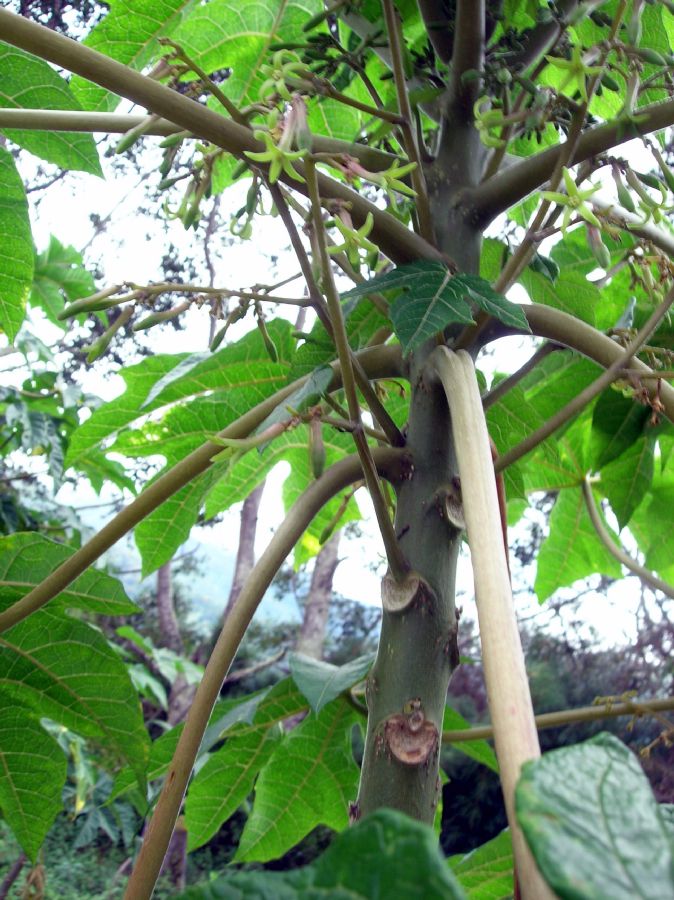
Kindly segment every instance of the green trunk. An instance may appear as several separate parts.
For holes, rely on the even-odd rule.
[[[399,809],[422,821],[432,823],[439,798],[439,751],[447,689],[452,671],[458,665],[457,622],[455,606],[455,573],[462,533],[446,517],[443,496],[457,489],[458,481],[450,418],[443,389],[424,374],[424,363],[435,344],[413,353],[409,360],[411,399],[407,443],[412,464],[407,477],[397,487],[396,534],[413,574],[407,587],[395,590],[389,575],[384,581],[382,628],[377,658],[367,684],[368,724],[359,794],[352,816],[359,817],[383,806]],[[454,202],[462,188],[478,182],[482,155],[476,133],[457,123],[452,129],[452,139],[427,176],[438,246],[465,272],[478,272],[481,235],[462,208],[460,217]]]

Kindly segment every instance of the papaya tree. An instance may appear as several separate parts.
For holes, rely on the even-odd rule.
[[[189,787],[185,821],[195,835],[219,823],[205,773],[231,791],[237,764],[249,774],[233,808],[249,794],[257,775],[255,805],[237,859],[264,862],[320,822],[342,829],[346,857],[369,845],[360,829],[377,822],[380,862],[393,828],[382,807],[431,825],[440,799],[439,747],[448,727],[446,688],[459,660],[455,573],[464,536],[470,548],[489,707],[521,896],[632,896],[635,879],[650,897],[671,873],[671,830],[649,794],[642,802],[654,863],[621,855],[610,823],[591,832],[606,859],[582,866],[587,816],[586,799],[621,773],[613,798],[643,788],[637,762],[611,738],[587,747],[566,763],[540,755],[509,581],[506,523],[522,515],[530,495],[540,490],[556,496],[533,587],[540,600],[592,573],[620,579],[623,566],[672,597],[670,497],[674,488],[671,369],[672,235],[668,219],[674,195],[666,131],[674,122],[673,4],[628,0],[418,0],[302,0],[117,3],[82,42],[0,9],[2,128],[8,141],[59,166],[101,174],[92,132],[119,133],[118,154],[143,141],[163,149],[155,186],[166,195],[165,212],[195,231],[212,196],[238,190],[244,204],[232,214],[232,232],[253,241],[261,216],[273,214],[283,223],[302,278],[271,285],[105,284],[50,311],[58,322],[95,317],[106,326],[88,352],[92,362],[129,331],[155,327],[195,306],[214,319],[210,354],[157,356],[125,370],[126,392],[93,414],[73,435],[65,464],[85,469],[94,454],[164,455],[167,467],[90,541],[75,552],[15,536],[7,543],[0,628],[15,677],[1,687],[21,700],[5,730],[13,733],[24,720],[37,741],[40,714],[109,742],[110,752],[127,762],[126,785],[166,774],[126,893],[131,899],[151,896],[199,752],[214,746],[214,719],[240,728],[225,742],[228,764],[214,754]],[[92,673],[86,699],[96,716],[76,718],[39,665],[34,622],[94,643],[94,630],[63,608],[123,615],[126,601],[93,563],[132,528],[148,574],[167,562],[203,512],[209,518],[246,496],[282,458],[291,462],[286,517],[249,576],[225,621],[185,724],[149,754],[128,695],[118,694],[113,718]],[[304,561],[353,515],[354,486],[367,487],[388,565],[381,587],[383,617],[377,658],[328,673],[296,658],[294,688],[286,684],[236,714],[218,702],[220,688],[260,599],[289,552]],[[13,341],[25,315],[35,264],[25,194],[12,154],[0,150],[4,252],[0,263],[2,328]],[[296,891],[344,887],[354,875],[335,843],[325,863],[293,882]],[[480,370],[484,352],[519,334],[528,354],[490,380]],[[352,725],[368,719],[358,786],[343,770]],[[299,835],[287,823],[283,783],[308,787],[293,815]],[[272,734],[271,725],[308,708],[313,711],[289,737]],[[465,896],[459,883],[433,869],[437,896]],[[305,331],[293,330],[286,308],[310,312]],[[574,792],[577,813],[564,818],[565,789]],[[228,329],[242,320],[253,327],[230,343]],[[24,806],[0,793],[12,822]],[[115,112],[122,98],[140,108],[140,115]],[[364,698],[348,693],[365,676]]]

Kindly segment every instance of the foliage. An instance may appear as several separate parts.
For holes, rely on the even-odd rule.
[[[545,880],[562,896],[602,896],[595,873],[620,870],[610,896],[628,896],[633,864],[648,871],[646,851],[626,825],[619,778],[630,780],[666,881],[671,836],[634,759],[614,739],[601,739],[527,764],[513,803],[520,765],[535,753],[531,704],[502,549],[507,511],[513,524],[544,497],[552,507],[536,557],[535,593],[541,605],[587,577],[618,581],[625,567],[657,593],[642,601],[649,610],[673,590],[671,496],[674,491],[671,301],[674,297],[670,216],[674,187],[665,131],[674,124],[671,78],[674,13],[670,2],[401,2],[323,3],[319,0],[116,2],[78,44],[0,9],[1,130],[11,149],[0,148],[0,328],[31,374],[0,393],[2,471],[0,573],[1,811],[31,862],[36,862],[84,745],[97,759],[85,781],[90,799],[89,832],[129,837],[120,816],[156,811],[129,888],[138,897],[151,893],[192,771],[184,808],[189,851],[205,845],[242,806],[247,812],[234,861],[259,864],[277,860],[320,825],[341,833],[322,858],[286,876],[245,869],[190,896],[404,892],[425,877],[424,894],[461,897],[511,891],[508,838],[502,836],[448,869],[425,826],[439,819],[441,732],[469,726],[446,702],[448,680],[459,659],[454,567],[466,529],[474,565],[486,687],[500,758],[480,739],[458,749],[501,776],[524,896],[543,896],[544,886],[520,833],[521,827]],[[279,461],[289,465],[282,493],[286,516],[247,582],[213,650],[186,722],[148,740],[137,688],[158,708],[199,670],[127,627],[94,619],[137,615],[121,585],[95,562],[133,527],[145,577],[166,565],[197,525],[243,501]],[[263,594],[291,550],[297,567],[306,563],[337,528],[361,515],[353,495],[362,480],[371,497],[390,569],[382,583],[382,635],[376,659],[349,660],[337,667],[292,657],[290,677],[243,698],[218,699],[222,683]],[[77,170],[92,186],[106,165],[91,134],[125,97],[151,115],[104,121],[123,132],[109,153],[143,159],[138,147],[159,143],[152,180],[167,219],[205,242],[208,283],[108,284],[94,275],[64,228],[40,249],[34,243],[21,160],[37,157],[57,175]],[[170,326],[195,309],[211,319],[209,352],[147,355],[120,368],[125,390],[102,405],[58,375],[61,358],[37,338],[42,320],[70,335],[75,359],[122,361],[136,334]],[[289,289],[295,278],[235,287],[217,284],[210,247],[217,242],[217,204],[231,204],[229,240],[262,240],[272,215],[284,226],[307,286]],[[20,499],[15,482],[56,492],[64,479],[87,478],[97,493],[111,485],[137,497],[89,542],[81,542],[78,522]],[[490,373],[485,349],[516,333],[534,355],[526,365],[507,359],[505,378]],[[120,639],[144,655],[146,670],[130,666]],[[654,869],[636,877],[644,896],[653,896]],[[639,155],[617,149],[634,136],[641,138]],[[593,784],[611,787],[597,807]],[[39,534],[56,520],[56,543]],[[530,304],[505,296],[515,286]],[[38,477],[31,458],[47,462]]]

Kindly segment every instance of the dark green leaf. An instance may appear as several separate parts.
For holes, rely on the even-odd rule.
[[[191,888],[181,895],[182,900],[298,900],[372,900],[376,898],[423,898],[427,900],[465,900],[466,896],[438,850],[436,837],[432,829],[394,810],[381,809],[336,837],[328,850],[311,865],[290,872],[254,871],[231,872],[208,884]]]
[[[636,442],[620,456],[602,470],[600,485],[616,516],[620,529],[628,524],[635,510],[643,500],[652,483],[654,471],[654,448],[655,442],[652,438],[644,437]]]
[[[391,304],[390,313],[394,328],[406,354],[451,324],[473,324],[471,300],[487,313],[495,316],[512,327],[528,332],[529,327],[521,308],[495,292],[488,282],[478,276],[462,274],[453,276],[443,264],[427,261],[418,261],[397,268],[357,286],[343,295],[342,299],[354,299],[373,292],[402,291]]]
[[[516,791],[517,817],[542,873],[554,891],[564,900],[633,900],[637,898],[660,900],[674,895],[674,846],[648,782],[636,758],[617,738],[608,734],[601,734],[586,743],[546,753],[540,760],[525,763]]]
[[[638,439],[644,431],[644,427],[651,414],[651,410],[630,397],[625,397],[620,391],[610,388],[601,394],[594,408],[592,422],[591,457],[593,467],[599,469],[618,457]]]
[[[292,678],[317,714],[325,705],[364,679],[372,665],[374,659],[372,655],[363,656],[339,667],[294,652],[289,659]]]

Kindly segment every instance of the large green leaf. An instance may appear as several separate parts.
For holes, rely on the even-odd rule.
[[[542,873],[556,894],[563,900],[584,900],[591,897],[597,900],[663,900],[674,895],[674,845],[644,773],[634,755],[613,735],[601,734],[585,743],[552,751],[538,760],[525,763],[516,791],[517,817]]]
[[[652,412],[649,408],[636,402],[633,398],[624,396],[620,391],[610,388],[602,393],[595,404],[592,421],[592,437],[591,442],[592,464],[598,469],[620,456],[627,449],[642,435]]]
[[[0,330],[5,332],[10,342],[14,341],[25,316],[26,305],[32,283],[34,267],[34,256],[27,202],[23,184],[10,154],[4,147],[0,147],[0,242],[2,249],[0,256]]]
[[[135,540],[142,559],[142,575],[145,577],[171,559],[179,547],[188,539],[190,532],[198,517],[205,497],[211,486],[229,471],[229,461],[221,461],[212,465],[209,469],[192,480],[145,517],[136,527],[134,531]],[[223,609],[225,600],[223,595]]]
[[[641,551],[645,554],[645,565],[667,578],[674,577],[674,530],[663,523],[671,522],[672,510],[674,506],[674,471],[669,467],[663,472],[656,472],[653,476],[651,488],[642,502],[636,509],[630,518],[629,529],[636,537]]]
[[[67,764],[66,758],[58,744],[40,725],[37,721],[27,716],[25,708],[7,705],[0,707],[0,810],[27,856],[34,861],[48,831],[62,806],[61,794],[66,775]]]
[[[40,583],[76,551],[35,532],[14,534],[0,539],[0,572],[1,604],[4,609],[19,600]],[[52,610],[70,608],[106,615],[132,615],[139,612],[139,608],[128,598],[121,583],[101,570],[89,568],[51,601],[48,608]]]
[[[77,110],[81,108],[71,91],[67,82],[44,61],[15,47],[0,42],[0,106],[11,108],[58,110]],[[38,131],[3,128],[3,133],[15,143],[37,156],[66,170],[77,170],[103,176],[93,135],[74,132]]]
[[[342,299],[355,299],[373,292],[402,291],[391,304],[390,313],[394,328],[405,353],[410,352],[450,324],[473,324],[471,303],[513,328],[528,332],[529,326],[521,308],[493,290],[490,284],[479,276],[463,274],[452,275],[443,264],[427,261],[418,261],[397,268],[356,286],[343,295]]]
[[[550,518],[550,533],[543,543],[539,552],[537,573],[534,587],[539,601],[543,602],[560,587],[569,586],[575,581],[595,573],[601,573],[617,579],[621,574],[620,565],[599,540],[590,520],[582,493],[581,488],[568,488],[560,491]]]
[[[309,866],[291,871],[231,871],[212,882],[190,888],[179,896],[184,900],[318,900],[366,900],[422,897],[426,900],[465,900],[466,896],[438,849],[436,836],[431,828],[393,810],[381,809],[336,837],[326,852]]]
[[[57,317],[66,304],[83,297],[89,296],[95,292],[95,285],[92,275],[84,268],[81,254],[73,246],[65,246],[52,234],[48,249],[36,257],[34,277],[30,299],[31,306],[42,308],[51,322],[64,330],[67,325]]]
[[[533,301],[562,310],[584,321],[601,328],[607,327],[613,324],[619,314],[612,311],[606,315],[601,291],[577,271],[561,272],[554,284],[542,274],[526,269],[519,278]]]
[[[65,464],[74,464],[78,458],[144,415],[176,403],[209,395],[212,403],[217,401],[221,406],[221,429],[238,416],[242,408],[249,408],[285,385],[292,354],[291,324],[282,320],[274,320],[267,325],[279,355],[279,362],[271,362],[258,329],[247,334],[239,341],[213,354],[199,355],[195,365],[188,367],[183,362],[194,357],[184,354],[151,356],[139,364],[124,369],[120,372],[126,383],[126,390],[120,397],[99,408],[73,435]],[[165,385],[149,404],[143,405],[156,383],[163,379]],[[180,370],[176,378],[168,378],[178,366]],[[180,423],[173,419],[172,426],[180,432]],[[203,443],[211,435],[207,432],[198,443]]]
[[[231,69],[231,74],[220,87],[236,103],[251,103],[258,101],[257,92],[265,77],[261,72],[261,64],[271,61],[268,47],[275,42],[290,42],[307,39],[302,30],[307,19],[323,9],[320,0],[212,0],[207,4],[200,4],[176,31],[174,37],[191,57],[208,72],[223,68]]]
[[[345,700],[335,700],[319,713],[308,715],[277,748],[257,779],[253,810],[245,826],[236,856],[237,861],[266,861],[280,857],[320,823],[339,831],[348,825],[348,805],[356,796],[358,769],[351,754],[351,730],[357,714]]]
[[[652,482],[654,470],[654,451],[655,441],[651,438],[645,437],[640,439],[621,455],[602,470],[600,484],[617,518],[620,530],[628,524],[635,510],[643,500]]]
[[[109,13],[86,37],[84,43],[89,47],[135,69],[140,71],[160,53],[158,39],[169,35],[195,5],[196,0],[111,0]],[[74,94],[86,110],[113,111],[121,100],[118,96],[78,76],[74,76],[71,83]]]
[[[309,702],[313,711],[317,713],[327,704],[364,679],[371,667],[374,660],[372,655],[362,656],[342,666],[337,666],[299,654],[293,653],[289,660],[291,675],[300,690]]]
[[[513,872],[514,868],[510,831],[506,829],[496,837],[466,855],[452,857],[449,861],[451,867],[469,900],[508,900],[512,897],[514,884]]]
[[[124,664],[97,629],[84,622],[66,615],[61,609],[47,606],[0,635],[0,693],[3,703],[18,703],[26,708],[26,715],[50,718],[86,737],[94,738],[104,744],[108,752],[130,764],[139,780],[144,778],[148,744],[139,701]],[[5,609],[8,605],[3,594],[0,606]]]

